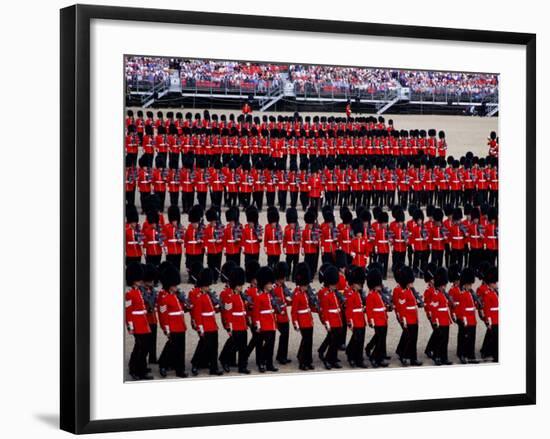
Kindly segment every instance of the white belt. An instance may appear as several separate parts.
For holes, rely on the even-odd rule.
[[[353,241],[349,240],[344,240],[341,242],[346,243],[350,243]]]
[[[385,307],[381,307],[379,308],[373,308],[372,311],[378,312],[385,311],[386,309]]]
[[[452,239],[459,240],[464,239],[464,237],[452,237]]]
[[[426,239],[424,238],[415,238],[416,241],[423,241]]]
[[[126,244],[134,245],[135,244],[139,244],[139,241],[130,241]]]
[[[329,309],[328,312],[331,313],[339,313],[340,311],[340,309],[338,308],[336,309]]]
[[[405,308],[408,310],[414,310],[417,308],[414,306],[409,306]]]
[[[147,311],[145,310],[142,310],[138,311],[132,311],[132,314],[135,315],[143,315],[147,313]]]
[[[288,241],[289,246],[290,245],[293,245],[300,244],[300,241]]]
[[[443,311],[448,311],[448,308],[446,307],[442,308],[438,308],[438,311],[445,312]]]
[[[237,316],[242,316],[246,315],[246,312],[242,311],[244,312],[233,312],[232,315]]]
[[[245,240],[245,242],[250,243],[256,243],[260,241],[256,240]]]
[[[354,308],[353,310],[352,308],[352,312],[363,312],[363,308]]]
[[[181,240],[175,239],[170,239],[166,241],[170,242],[178,242]]]
[[[497,239],[497,236],[487,236],[486,239]]]
[[[387,243],[390,241],[386,240],[381,240],[377,241],[377,243]]]
[[[280,243],[280,241],[276,240],[270,240],[269,239],[268,244]]]
[[[196,244],[200,242],[201,241],[188,241],[188,244]]]
[[[147,241],[147,244],[155,244],[159,243],[159,241]]]
[[[209,312],[202,312],[201,315],[204,316],[212,316],[216,313],[213,311]]]
[[[482,237],[479,235],[471,235],[470,238],[472,238],[476,239]]]
[[[270,314],[274,312],[274,310],[272,309],[268,309],[270,310],[262,310],[261,309],[260,314]]]
[[[498,311],[499,308],[497,307],[494,307],[490,308],[490,311]]]
[[[310,308],[305,308],[307,309],[298,310],[297,313],[300,314],[306,314],[310,312],[311,311]]]
[[[394,239],[394,242],[405,242],[405,240],[401,239],[397,240],[399,239]]]
[[[475,311],[475,307],[468,307],[464,309],[466,310],[464,311]]]
[[[184,313],[184,311],[177,311],[175,312],[169,312],[168,315],[172,316],[183,315]]]
[[[445,240],[445,238],[432,238],[432,240],[438,241]]]

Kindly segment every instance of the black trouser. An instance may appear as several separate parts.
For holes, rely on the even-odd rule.
[[[146,263],[147,264],[151,264],[157,267],[158,267],[161,261],[161,259],[162,255],[146,255],[145,259]]]
[[[179,191],[170,191],[169,193],[170,201],[170,205],[173,206],[178,206],[179,198]],[[183,195],[182,200],[185,200],[185,195]]]
[[[305,253],[304,258],[304,262],[309,266],[311,274],[311,278],[313,279],[316,273],[318,264],[319,254],[318,252],[314,253]]]
[[[330,364],[335,364],[338,360],[338,351],[341,341],[342,327],[336,327],[332,328],[328,332],[328,347],[326,355],[326,361]]]
[[[297,263],[298,265],[299,259],[299,254],[287,254],[286,257],[286,262],[288,266],[289,270],[290,279],[293,281],[296,268]]]
[[[149,192],[141,192],[140,190],[140,202],[141,210],[144,214],[145,212],[145,208],[147,201],[146,201],[148,197],[149,197],[151,193]]]
[[[171,263],[179,270],[181,269],[181,264],[182,254],[167,254],[166,257],[166,261],[170,262]]]
[[[288,358],[289,331],[289,322],[283,322],[281,323],[277,323],[277,328],[279,332],[278,349],[277,347],[276,359],[280,362],[285,362]]]
[[[498,250],[486,250],[485,253],[485,257],[488,262],[492,265],[496,266],[498,262]]]
[[[412,268],[413,260],[414,251],[411,245],[408,245],[407,247],[407,251],[408,265]]]
[[[378,253],[377,258],[377,262],[382,265],[382,273],[383,279],[387,279],[388,263],[389,257],[389,253]]]
[[[363,349],[365,337],[365,327],[361,328],[353,328],[351,337],[346,349],[347,359],[356,363],[357,364],[364,362]]]
[[[222,256],[222,252],[214,254],[207,253],[207,265],[211,270],[213,275],[213,279],[214,283],[217,283],[219,277],[221,266]]]
[[[281,212],[286,210],[287,196],[287,192],[286,190],[284,191],[279,191],[278,194],[278,201]]]
[[[299,364],[307,366],[311,365],[313,361],[312,356],[313,332],[313,328],[300,328],[301,336],[301,340],[298,351],[297,357]]]
[[[498,325],[493,325],[487,329],[483,343],[482,351],[481,352],[484,357],[492,357],[494,361],[498,361],[499,357],[499,344]]]
[[[126,159],[129,166],[131,166],[136,167],[137,163],[137,158],[138,154],[136,153],[127,153],[126,155]]]
[[[176,171],[179,167],[179,153],[170,153],[172,152],[168,153],[169,160],[168,163],[170,169],[176,169]]]
[[[444,250],[432,250],[431,257],[431,262],[437,265],[438,268],[442,267],[443,263]]]
[[[204,358],[208,365],[210,371],[218,371],[218,331],[212,331],[210,332],[205,332],[201,338],[204,339]]]
[[[236,351],[235,340],[233,336],[234,333],[230,333],[221,351],[219,356],[219,360],[222,365],[234,365],[236,362]],[[245,346],[246,348],[246,343]]]
[[[415,274],[417,276],[422,274],[426,269],[426,268],[428,261],[429,254],[427,250],[421,250],[423,251],[416,250],[415,252],[414,250],[413,266],[413,270]]]
[[[291,191],[290,194],[290,206],[294,208],[298,207],[297,206],[298,198],[298,192],[296,191]]]
[[[304,211],[306,210],[309,205],[309,193],[307,192],[300,192],[300,202]]]
[[[223,191],[211,191],[210,194],[211,202],[212,206],[214,206],[221,207],[222,203],[222,199]]]
[[[489,190],[489,204],[492,206],[498,206],[498,190]]]
[[[418,328],[418,324],[412,324],[404,328],[403,331],[405,335],[405,343],[403,347],[403,352],[402,356],[412,361],[417,361],[417,350]]]
[[[177,333],[171,333],[159,360],[159,367],[164,369],[173,368],[178,375],[185,371],[185,355],[186,341],[185,332],[179,332]]]
[[[147,353],[148,357],[148,363],[153,363],[153,364],[157,362],[157,328],[158,328],[157,324],[152,324],[152,323],[149,325],[151,330],[150,337],[149,348]]]
[[[267,264],[270,268],[274,269],[276,264],[280,261],[280,255],[268,255],[267,258]]]
[[[147,375],[147,364],[146,357],[149,350],[149,344],[151,339],[150,334],[134,334],[134,345],[129,361],[129,370],[130,374],[134,376],[141,377]]]
[[[164,211],[165,201],[166,196],[166,192],[165,191],[161,191],[159,192],[155,192],[155,195],[157,195],[159,199],[160,203],[159,209],[162,213]]]
[[[259,333],[256,328],[255,325],[252,325],[251,328],[252,337],[248,343],[247,348],[247,357],[250,357],[251,353],[256,349],[256,357],[255,359],[258,366],[260,365],[260,356],[257,349],[259,342]]]
[[[126,204],[130,206],[134,206],[135,204],[135,189],[133,190],[124,192],[126,193]]]
[[[192,208],[194,203],[195,203],[195,192],[182,192],[181,195],[181,208],[183,213],[187,213]]]
[[[330,263],[334,265],[334,257],[333,253],[326,252],[328,253],[323,253],[321,257],[321,262],[322,264],[326,263]]]
[[[253,204],[257,207],[258,211],[262,212],[263,200],[263,196],[264,192],[262,191],[254,191],[252,195],[253,200]]]
[[[135,257],[126,256],[125,261],[126,259],[126,266],[133,262],[137,262],[140,263],[141,261],[141,256],[137,256]]]
[[[230,338],[232,339],[234,348],[234,353],[238,355],[238,369],[243,370],[247,368],[248,363],[247,340],[247,330],[241,331],[233,331]]]
[[[463,355],[469,359],[475,359],[475,346],[476,330],[476,326],[464,326],[463,349]]]
[[[473,269],[476,270],[479,264],[483,259],[484,254],[483,256],[484,250],[482,249],[476,249],[472,248],[474,249],[470,249],[469,262],[468,266]]]
[[[457,264],[461,270],[463,266],[464,250],[462,249],[451,249],[450,252],[450,262],[449,260],[450,265]]]
[[[202,368],[208,366],[208,362],[206,356],[206,342],[204,336],[199,336],[199,339],[192,357],[191,362],[192,367],[197,368]]]
[[[440,360],[444,362],[448,361],[448,352],[449,330],[449,326],[440,326],[434,328],[434,340],[433,347],[434,345],[433,354],[434,358]]]
[[[265,366],[269,368],[273,367],[273,356],[275,340],[275,331],[259,331],[258,334],[257,346],[256,347],[257,362],[261,365]]]
[[[198,204],[202,207],[203,211],[206,208],[207,192],[197,192],[197,200]]]
[[[374,329],[375,333],[368,345],[367,344],[366,353],[376,362],[380,362],[385,359],[386,355],[386,348],[387,326],[375,326]]]
[[[275,204],[275,198],[276,192],[266,191],[266,205],[269,207],[273,207]]]
[[[234,192],[228,192],[226,201],[227,207],[236,207],[237,203],[238,193]],[[243,193],[243,201],[246,197],[247,200],[246,207],[248,207],[250,200],[250,193]]]
[[[240,266],[241,255],[240,251],[239,253],[231,254],[226,254],[226,261],[233,261],[238,266]]]
[[[319,210],[320,206],[320,198],[318,197],[310,197],[309,200],[309,207],[310,207],[314,209]]]
[[[406,253],[405,251],[401,252],[394,251],[392,254],[392,271],[394,271],[396,266],[401,264],[405,264]]]

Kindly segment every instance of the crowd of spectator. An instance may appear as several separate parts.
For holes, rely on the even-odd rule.
[[[155,85],[167,80],[169,77],[170,63],[170,59],[158,57],[127,57],[125,67],[126,80],[129,88],[135,90],[139,89],[139,84],[153,84]]]

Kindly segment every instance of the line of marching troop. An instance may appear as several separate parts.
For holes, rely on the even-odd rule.
[[[314,277],[320,261],[335,263],[337,253],[343,253],[347,263],[363,267],[372,262],[381,263],[382,278],[386,279],[391,255],[392,266],[408,262],[417,277],[422,277],[430,260],[438,267],[456,264],[461,268],[467,266],[475,269],[484,261],[497,266],[498,250],[498,212],[496,207],[467,206],[463,209],[447,205],[442,209],[430,205],[424,210],[413,205],[409,206],[410,219],[405,222],[405,211],[399,206],[393,206],[391,223],[388,213],[378,206],[370,210],[361,206],[356,210],[356,216],[345,206],[340,209],[340,223],[336,223],[333,207],[326,206],[321,209],[323,222],[318,223],[319,211],[309,208],[304,215],[304,226],[300,225],[297,209],[288,208],[286,212],[286,226],[281,226],[278,208],[267,208],[267,225],[260,224],[258,210],[250,206],[246,211],[246,225],[240,224],[240,211],[236,206],[225,211],[226,225],[220,221],[221,210],[214,205],[205,212],[197,204],[190,209],[186,227],[181,222],[181,212],[177,206],[169,206],[167,221],[157,204],[151,203],[144,221],[140,224],[137,209],[127,205],[125,234],[126,240],[126,263],[141,262],[144,254],[146,262],[158,267],[163,257],[179,269],[184,255],[187,271],[196,262],[203,264],[206,255],[206,265],[214,272],[214,282],[218,280],[223,257],[241,266],[241,254],[244,253],[244,263],[254,260],[259,261],[261,251],[267,255],[267,265],[273,268],[283,255],[293,276],[301,255]]]
[[[159,373],[164,378],[172,369],[177,377],[187,377],[185,355],[187,326],[184,313],[189,312],[192,328],[200,335],[191,362],[191,372],[195,377],[203,367],[212,375],[221,375],[235,367],[239,373],[249,374],[248,360],[254,350],[259,373],[278,371],[273,359],[277,333],[279,334],[276,359],[280,365],[290,363],[288,356],[289,332],[291,325],[301,336],[297,357],[299,370],[313,370],[313,332],[316,313],[327,335],[316,351],[326,369],[342,369],[338,353],[343,350],[351,367],[366,368],[365,355],[374,367],[388,367],[390,358],[386,347],[388,312],[393,311],[402,331],[396,353],[403,366],[421,366],[417,353],[419,308],[423,308],[433,330],[424,352],[437,365],[448,365],[449,326],[458,324],[457,355],[461,363],[478,363],[475,353],[477,314],[487,327],[481,351],[481,357],[498,361],[498,269],[487,264],[477,271],[482,284],[474,291],[476,272],[468,267],[461,271],[455,264],[448,269],[431,264],[423,274],[427,287],[422,297],[414,288],[415,277],[411,267],[403,265],[395,268],[396,287],[391,292],[384,284],[379,264],[371,264],[367,269],[353,265],[339,269],[328,262],[320,268],[321,289],[317,292],[311,287],[311,273],[307,264],[299,263],[294,275],[295,288],[291,289],[285,281],[289,269],[285,262],[276,263],[275,269],[250,261],[244,269],[231,262],[224,264],[222,274],[225,285],[219,295],[210,288],[213,283],[212,271],[198,263],[193,266],[194,287],[186,294],[178,288],[181,280],[179,270],[167,261],[158,268],[134,262],[128,265],[126,271],[127,290],[125,296],[127,330],[134,336],[135,342],[129,361],[129,373],[134,380],[152,379],[150,364],[157,363],[155,347],[158,325],[166,337],[166,342],[158,361]],[[218,357],[218,312],[228,337]],[[374,329],[372,337],[365,346],[366,327]],[[352,334],[346,344],[348,330]],[[452,287],[447,291],[449,281]]]

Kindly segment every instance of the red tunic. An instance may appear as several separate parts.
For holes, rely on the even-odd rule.
[[[264,235],[264,245],[265,251],[268,256],[279,256],[281,253],[281,247],[283,239],[281,226],[277,223],[278,224],[267,224],[265,228]]]
[[[180,333],[185,332],[187,328],[184,317],[184,311],[178,298],[175,294],[170,294],[163,290],[164,294],[159,294],[159,300],[157,301],[159,314],[159,321],[164,332],[168,334],[173,333]]]
[[[269,294],[263,291],[256,294],[253,298],[253,303],[252,318],[260,332],[274,331],[276,328],[276,323],[271,298]]]
[[[251,226],[250,224],[246,224],[243,229],[242,235],[242,239],[244,251],[245,254],[259,254],[260,250],[260,244],[261,240],[256,231],[255,227]]]
[[[318,294],[320,307],[320,318],[323,323],[331,328],[342,327],[342,318],[341,311],[338,299],[335,292],[331,290],[327,287],[325,287],[320,290]]]
[[[283,247],[285,254],[290,255],[295,255],[300,253],[301,239],[301,232],[297,224],[286,224],[283,235]]]
[[[486,293],[483,300],[483,313],[486,323],[490,325],[499,325],[499,320],[498,312],[499,302],[498,293],[489,287]]]
[[[313,321],[312,312],[310,307],[309,300],[307,293],[299,288],[296,288],[292,300],[291,317],[294,325],[301,329],[313,328]]]
[[[475,326],[477,321],[476,316],[476,309],[473,298],[470,292],[466,290],[462,290],[458,295],[458,304],[455,304],[454,312],[457,318],[462,321],[465,326]]]
[[[151,332],[147,317],[147,309],[140,290],[137,288],[132,288],[125,293],[125,308],[126,322],[128,329],[131,334],[146,334]]]
[[[363,328],[366,326],[365,313],[365,309],[362,301],[360,292],[347,287],[345,292],[346,298],[345,314],[348,324],[352,324],[353,328]]]
[[[366,300],[366,306],[365,304],[367,318],[370,325],[375,326],[387,326],[388,319],[387,314],[387,310],[383,300],[379,291],[371,290],[368,294]]]
[[[197,328],[201,329],[205,332],[216,332],[218,328],[215,317],[216,311],[208,293],[199,292],[194,300],[191,312],[194,322]]]

